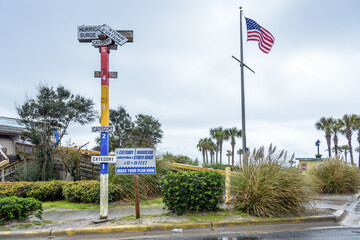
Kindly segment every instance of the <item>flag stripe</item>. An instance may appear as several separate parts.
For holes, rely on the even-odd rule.
[[[247,18],[244,19],[246,19],[248,34],[248,41],[258,41],[258,45],[261,51],[265,53],[269,53],[271,49],[274,44],[275,39],[271,33],[251,19]]]

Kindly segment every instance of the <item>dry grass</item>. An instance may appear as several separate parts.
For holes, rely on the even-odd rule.
[[[360,170],[355,166],[350,166],[345,162],[339,159],[332,159],[328,161],[325,161],[323,165],[314,170],[310,172],[310,177],[312,181],[316,184],[317,188],[320,193],[339,194],[343,194],[356,193],[359,188],[360,180]]]
[[[313,200],[316,194],[313,187],[296,168],[289,167],[285,166],[288,161],[286,157],[286,152],[282,151],[277,155],[276,149],[271,146],[266,154],[263,147],[258,150],[254,150],[253,154],[248,157],[249,161],[248,166],[244,166],[240,169],[239,173],[235,178],[235,182],[234,191],[236,195],[236,200],[235,205],[238,210],[257,216],[270,217],[268,216],[298,215],[302,214],[306,208],[310,207]]]

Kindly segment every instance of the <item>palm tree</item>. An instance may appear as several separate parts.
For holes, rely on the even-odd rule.
[[[319,121],[315,123],[315,127],[319,130],[321,130],[325,131],[325,136],[327,143],[328,150],[329,156],[330,159],[331,157],[331,138],[332,128],[331,130],[332,125],[335,120],[332,117],[328,118],[322,117]]]
[[[226,134],[222,127],[220,127],[216,128],[210,129],[210,134],[212,138],[216,140],[216,147],[217,145],[216,152],[216,163],[218,163],[218,152],[220,152],[220,164],[222,164],[222,148],[223,142],[226,138]]]
[[[208,150],[210,154],[210,159],[212,160],[210,160],[212,164],[214,163],[213,154],[213,153],[216,149],[216,145],[212,140],[211,138],[207,138],[207,150]]]
[[[237,152],[238,155],[239,153],[239,164],[241,168],[241,156],[243,153],[243,149],[239,149]]]
[[[203,159],[203,163],[205,163],[205,150],[206,152],[205,147],[205,145],[204,138],[200,138],[199,143],[198,141],[197,148],[200,149],[198,150],[202,152]]]
[[[342,126],[341,120],[337,119],[332,123],[331,128],[331,130],[333,134],[333,138],[335,154],[335,158],[338,154],[338,133],[339,133]]]
[[[236,145],[235,137],[241,137],[242,135],[242,131],[237,129],[238,128],[235,127],[231,128],[225,129],[225,134],[226,132],[227,137],[231,139],[232,155],[232,164],[234,167],[234,163],[235,143]]]
[[[209,151],[211,156],[211,152],[214,147],[215,147],[215,145],[211,138],[204,138],[204,145],[206,156],[206,161],[207,165],[209,163],[208,158],[209,160],[208,156],[208,152],[209,154]]]
[[[339,152],[345,151],[344,152],[345,161],[347,162],[347,154],[349,150],[349,146],[347,145],[344,145],[340,146],[338,150],[339,150]]]
[[[230,165],[230,156],[233,156],[233,153],[229,150],[227,150],[227,154],[226,155],[228,158],[228,165]]]
[[[356,119],[355,128],[357,131],[357,139],[359,146],[358,148],[360,148],[360,116],[358,115]],[[358,150],[359,154],[358,165],[360,169],[360,153]]]
[[[354,165],[354,161],[352,147],[351,140],[353,132],[353,131],[356,127],[357,121],[357,115],[355,114],[345,114],[341,120],[342,124],[342,128],[341,128],[340,132],[345,135],[348,141],[349,150],[350,156],[351,164]]]

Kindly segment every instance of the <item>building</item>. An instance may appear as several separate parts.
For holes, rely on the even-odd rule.
[[[11,160],[18,160],[19,158],[17,157],[15,144],[16,142],[20,142],[22,141],[21,137],[21,133],[25,130],[25,126],[18,121],[19,120],[14,118],[2,117],[0,115],[0,147],[5,155]],[[3,158],[3,156],[0,156],[1,157]]]
[[[299,165],[298,163],[299,169],[303,174],[308,173],[310,170],[315,169],[322,165],[325,160],[328,160],[328,158],[296,158],[295,160],[299,161]]]

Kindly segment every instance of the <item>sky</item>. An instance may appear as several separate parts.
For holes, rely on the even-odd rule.
[[[80,43],[77,39],[77,26],[106,24],[117,30],[134,30],[134,42],[125,44],[110,52],[110,71],[117,71],[119,78],[110,80],[110,108],[124,107],[133,118],[140,113],[151,115],[161,123],[164,137],[157,149],[160,153],[168,152],[201,159],[201,153],[196,147],[200,138],[209,137],[209,129],[221,126],[225,128],[236,127],[241,129],[241,113],[240,66],[231,56],[240,57],[240,5],[245,16],[252,19],[271,32],[275,39],[275,43],[270,53],[266,54],[259,50],[257,42],[246,42],[246,30],[244,26],[244,62],[256,72],[245,71],[245,108],[247,145],[251,149],[272,144],[298,157],[313,157],[317,152],[315,143],[318,138],[321,142],[320,153],[326,156],[326,143],[323,132],[316,130],[314,125],[322,116],[340,118],[345,114],[359,113],[360,91],[360,50],[356,47],[359,43],[360,1],[354,0],[331,1],[291,0],[246,0],[242,1],[206,0],[143,0],[89,1],[1,0],[0,5],[0,47],[2,54],[0,61],[1,76],[0,95],[0,116],[17,117],[16,108],[28,98],[34,97],[40,84],[56,87],[62,85],[73,92],[94,100],[96,110],[100,111],[100,79],[93,78],[93,71],[100,71],[100,53],[89,43]],[[96,134],[91,132],[91,126],[100,125],[96,122],[82,126],[77,124],[70,126],[66,138],[79,145],[89,142],[89,148],[95,145]],[[224,142],[223,159],[227,150],[231,150],[230,142]],[[340,136],[339,145],[346,144],[345,136]],[[241,148],[241,139],[237,139],[236,149]],[[357,144],[354,136],[353,145]]]

